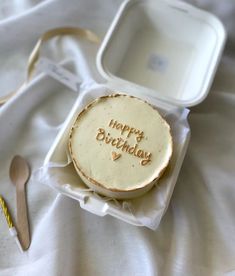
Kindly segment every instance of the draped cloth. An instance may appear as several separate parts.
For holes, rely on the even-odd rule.
[[[71,199],[32,179],[28,183],[28,197],[29,213],[32,241],[28,251],[21,254],[10,236],[2,213],[0,217],[0,276],[43,275],[47,276],[68,275],[174,275],[235,275],[235,126],[234,122],[235,116],[235,5],[234,1],[190,0],[191,3],[218,15],[224,23],[228,33],[228,41],[208,97],[198,106],[191,108],[189,119],[192,134],[188,150],[168,209],[156,231],[141,227],[133,226],[109,216],[99,217],[81,209],[77,201]],[[121,2],[104,0],[68,0],[35,0],[3,0],[0,4],[0,96],[4,95],[20,86],[26,77],[27,59],[38,38],[48,29],[64,26],[77,26],[90,29],[102,38],[107,30]],[[0,108],[0,192],[8,203],[14,219],[16,217],[15,188],[10,181],[8,173],[11,160],[15,154],[21,154],[29,160],[33,172],[41,166],[49,149],[79,94],[54,81],[49,87],[39,74],[13,98]],[[42,47],[41,55],[61,64],[74,73],[80,75],[83,80],[82,90],[94,81],[102,82],[95,65],[95,57],[99,45],[72,36],[54,37]]]

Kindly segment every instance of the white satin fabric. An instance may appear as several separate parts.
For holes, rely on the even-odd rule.
[[[157,231],[133,226],[107,216],[103,218],[93,215],[81,209],[76,201],[58,194],[50,188],[31,179],[28,184],[28,199],[32,240],[30,249],[21,255],[14,241],[9,235],[6,223],[1,213],[0,218],[0,276],[46,275],[44,276],[71,275],[167,275],[179,276],[184,275],[235,275],[235,110],[235,5],[234,1],[192,0],[190,2],[217,14],[223,21],[228,31],[228,42],[212,87],[209,95],[203,103],[191,109],[189,121],[192,132],[191,142],[169,207]],[[0,79],[1,95],[5,94],[13,89],[23,81],[25,76],[27,58],[38,37],[49,28],[64,26],[76,26],[89,28],[103,37],[121,1],[69,0],[58,1],[48,0],[40,1],[20,0],[10,1],[2,0],[0,4]],[[38,75],[19,95],[0,108],[0,192],[6,199],[15,219],[15,189],[9,179],[8,172],[11,159],[16,154],[21,154],[29,160],[33,171],[40,167],[46,154],[78,95],[55,81],[49,89]],[[57,62],[61,62],[72,71],[81,75],[84,81],[83,88],[93,80],[100,81],[94,62],[98,45],[82,42],[73,37],[54,38],[43,47],[42,55],[46,56]]]

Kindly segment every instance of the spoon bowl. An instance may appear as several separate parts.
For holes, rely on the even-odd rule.
[[[9,174],[12,182],[14,185],[19,186],[17,185],[24,187],[28,180],[30,175],[30,169],[28,164],[26,160],[22,157],[18,155],[16,155],[13,159],[11,163]]]

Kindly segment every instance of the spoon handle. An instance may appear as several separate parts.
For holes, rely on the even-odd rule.
[[[17,186],[16,190],[17,206],[17,227],[19,235],[19,236],[23,249],[26,250],[29,248],[30,242],[29,224],[28,219],[27,203],[26,198],[25,188]]]

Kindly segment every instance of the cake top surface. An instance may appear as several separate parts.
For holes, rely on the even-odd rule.
[[[69,147],[71,156],[76,169],[80,173],[87,179],[94,184],[113,191],[128,191],[142,188],[151,183],[158,178],[166,167],[172,154],[172,139],[169,126],[156,109],[144,101],[134,97],[122,94],[112,94],[114,95],[104,96],[99,98],[84,108],[77,118],[71,130],[69,141]]]

